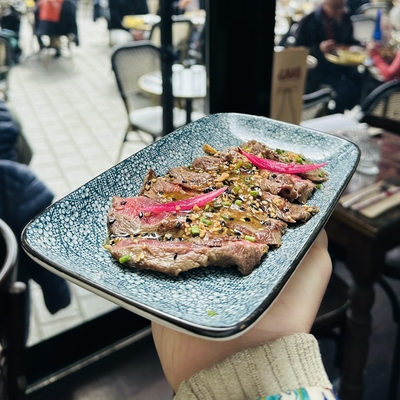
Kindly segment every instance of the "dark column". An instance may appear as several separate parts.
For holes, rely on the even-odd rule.
[[[235,112],[269,116],[274,38],[275,12],[275,0],[207,0],[206,5],[207,14],[206,31],[206,60],[209,80],[208,95],[208,109],[209,113],[226,112]]]
[[[173,47],[172,46],[172,4],[171,0],[160,0],[160,12],[161,20],[160,24],[161,38],[161,63],[163,87],[163,91],[161,99],[163,110],[163,135],[166,135],[174,130],[173,121],[173,103],[172,80]]]

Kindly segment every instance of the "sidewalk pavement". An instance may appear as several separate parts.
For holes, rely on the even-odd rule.
[[[78,23],[80,39],[80,46],[72,48],[73,59],[38,56],[35,52],[37,49],[31,27],[26,19],[22,20],[21,35],[21,43],[24,53],[21,63],[11,70],[9,83],[10,87],[9,100],[22,122],[24,133],[34,152],[30,166],[35,173],[55,194],[56,201],[115,164],[119,146],[127,125],[127,115],[111,70],[110,51],[106,21],[102,19],[93,22],[91,8],[83,6],[78,13]],[[71,284],[73,299],[70,306],[54,315],[50,314],[45,307],[40,287],[33,283],[31,287],[31,323],[28,345],[34,344],[116,307],[114,304],[77,286]],[[151,142],[144,141],[141,137],[134,138],[133,143],[125,146],[122,159],[139,150]]]

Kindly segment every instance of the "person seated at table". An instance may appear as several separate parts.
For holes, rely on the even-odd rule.
[[[173,400],[201,399],[230,400],[273,400],[282,399],[337,400],[322,362],[317,340],[309,333],[328,283],[331,272],[331,261],[328,254],[326,233],[322,232],[317,238],[314,244],[285,287],[270,308],[250,330],[239,337],[224,341],[212,341],[190,335],[153,323],[152,331],[155,344],[165,375],[176,395]]]
[[[336,93],[335,102],[336,104],[333,112],[338,113],[342,113],[347,109],[351,109],[355,106],[360,103],[362,83],[361,75],[355,67],[343,66],[332,63],[325,58],[324,53],[328,53],[333,51],[339,46],[344,46],[359,45],[358,41],[354,39],[352,23],[349,16],[345,10],[346,4],[346,0],[323,0],[323,2],[312,12],[304,17],[300,22],[298,28],[295,33],[295,45],[308,47],[311,55],[318,59],[318,65],[313,69],[308,71],[306,83],[306,93],[314,92],[323,86],[331,86]]]
[[[396,52],[394,57],[390,63],[387,61],[383,55],[383,51],[384,49],[381,43],[372,41],[367,44],[367,48],[369,52],[370,57],[375,65],[378,69],[380,74],[386,82],[395,78],[400,78],[400,51]],[[391,9],[389,14],[392,27],[395,31],[400,31],[400,6],[396,6]]]
[[[149,13],[148,5],[146,0],[109,0],[109,13],[108,28],[109,30],[120,29],[130,31],[122,25],[122,21],[125,15],[141,15]],[[138,40],[142,39],[143,32],[134,31],[132,34],[134,39]]]
[[[76,21],[76,9],[77,9],[75,0],[37,0],[35,12],[34,33],[38,41],[40,49],[46,47],[43,42],[42,36],[49,36],[50,38],[54,38],[62,36],[73,36],[73,41],[79,46],[77,19]],[[56,57],[61,54],[58,41],[54,40],[50,43],[50,47],[56,47]]]

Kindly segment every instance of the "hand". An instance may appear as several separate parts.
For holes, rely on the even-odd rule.
[[[368,42],[366,47],[368,52],[371,53],[378,51],[380,51],[381,47],[382,46],[378,43],[374,41],[370,41],[372,42]]]
[[[327,237],[324,230],[317,238],[310,250],[276,300],[267,311],[251,329],[239,337],[225,341],[213,341],[188,335],[165,327],[156,323],[152,323],[153,336],[157,351],[167,379],[175,392],[181,383],[195,373],[203,369],[211,366],[233,354],[246,348],[258,346],[259,344],[298,332],[309,332],[314,321],[331,274],[331,261],[327,249]]]
[[[144,40],[144,31],[140,30],[132,30],[131,33],[135,41]]]
[[[183,10],[190,5],[191,1],[192,0],[180,0],[178,4],[179,9]]]
[[[330,52],[336,47],[336,43],[334,40],[330,39],[329,40],[323,41],[320,44],[320,50],[324,53]]]

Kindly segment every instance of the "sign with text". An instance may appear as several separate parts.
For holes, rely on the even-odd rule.
[[[307,71],[307,61],[308,49],[304,47],[291,47],[277,50],[274,53],[271,99],[271,108],[270,117],[277,120],[295,124],[299,124],[300,122],[303,103],[302,97],[304,93],[305,82]]]

